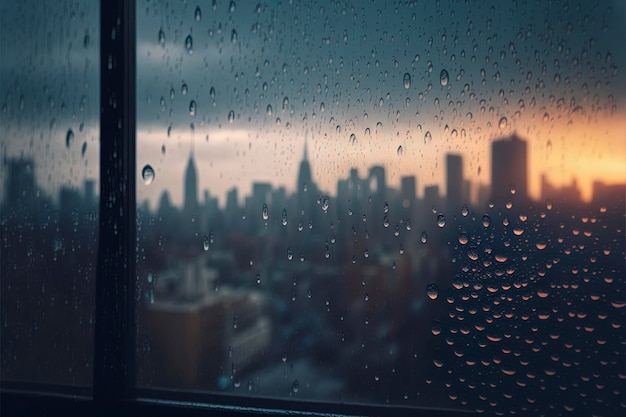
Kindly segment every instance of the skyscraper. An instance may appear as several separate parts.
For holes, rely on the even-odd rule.
[[[198,195],[197,172],[193,155],[193,151],[190,153],[184,179],[184,191],[183,212],[185,224],[192,220],[195,221],[198,214]]]
[[[462,204],[466,203],[467,196],[464,195],[463,175],[462,164],[462,159],[461,155],[451,154],[446,154],[446,193],[447,209],[452,212],[455,212],[459,210]]]
[[[313,182],[311,168],[308,158],[308,151],[307,142],[305,142],[303,154],[303,158],[300,163],[298,175],[298,181],[296,190],[297,202],[298,217],[301,217],[303,213],[307,220],[310,220],[317,197],[318,192],[316,186]]]
[[[491,195],[492,201],[496,204],[503,204],[513,193],[518,200],[527,198],[527,143],[514,134],[510,137],[502,139],[492,142],[492,155],[491,168],[492,166]]]

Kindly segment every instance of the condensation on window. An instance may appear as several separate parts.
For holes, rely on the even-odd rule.
[[[624,210],[626,145],[624,53],[614,42],[624,37],[624,5],[616,1],[592,4],[569,2],[368,1],[362,2],[329,1],[266,3],[217,1],[180,4],[142,3],[138,10],[138,176],[138,368],[139,386],[180,388],[255,397],[463,409],[493,414],[616,414],[624,409]]]
[[[19,1],[0,4],[0,155],[0,222],[1,234],[0,257],[1,306],[0,341],[0,373],[3,384],[15,381],[59,384],[79,387],[92,385],[94,301],[98,220],[99,118],[99,8],[89,1]]]

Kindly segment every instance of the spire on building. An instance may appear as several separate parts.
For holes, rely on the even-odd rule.
[[[198,209],[198,195],[197,172],[194,159],[193,147],[190,152],[184,179],[184,200],[183,209],[185,213],[192,214]]]
[[[303,158],[300,164],[298,176],[297,192],[300,193],[304,192],[306,188],[310,187],[312,184],[312,177],[311,168],[308,159],[308,151],[307,142],[305,138],[305,143],[304,147]]]

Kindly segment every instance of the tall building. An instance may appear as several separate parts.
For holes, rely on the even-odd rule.
[[[417,201],[416,192],[416,176],[403,176],[401,179],[400,195],[400,199],[399,203],[401,216],[405,218],[409,218],[413,217],[413,214],[417,208],[416,205]]]
[[[514,194],[517,200],[527,200],[527,142],[521,139],[514,133],[511,137],[500,139],[492,143],[492,155],[491,168],[492,166],[491,194],[492,202],[498,205],[504,204],[508,198]]]
[[[447,210],[451,212],[455,212],[459,210],[464,203],[469,203],[464,200],[468,199],[464,194],[463,174],[462,165],[462,159],[461,155],[451,154],[446,154],[446,192]]]
[[[193,155],[193,151],[191,151],[189,157],[184,179],[184,194],[183,199],[182,222],[180,229],[184,234],[187,237],[197,236],[203,226],[200,217],[200,213],[198,195],[198,191],[197,172]]]
[[[190,152],[184,179],[184,195],[183,210],[186,215],[191,214],[192,216],[197,214],[198,206],[198,193],[197,172],[193,156],[193,152]]]
[[[424,187],[424,203],[428,208],[435,207],[435,209],[438,209],[440,204],[439,185],[430,185]]]
[[[300,212],[309,210],[308,204],[310,199],[308,197],[312,194],[314,194],[311,169],[308,159],[308,155],[307,142],[305,142],[303,156],[303,158],[300,163],[298,174],[298,181],[296,189],[298,202],[298,209]]]

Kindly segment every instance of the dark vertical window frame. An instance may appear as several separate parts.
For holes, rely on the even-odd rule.
[[[130,398],[134,387],[135,323],[134,316],[136,216],[136,96],[136,43],[135,0],[130,0],[100,1],[100,91],[100,207],[98,269],[96,288],[96,312],[94,358],[94,403],[100,409],[111,410],[123,400]]]

